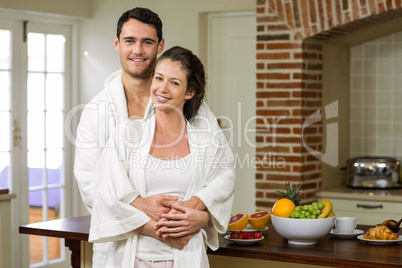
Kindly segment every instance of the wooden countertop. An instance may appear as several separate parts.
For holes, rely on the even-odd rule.
[[[269,230],[264,234],[265,239],[256,244],[247,246],[235,245],[220,236],[220,248],[214,252],[208,249],[208,254],[258,259],[265,260],[288,262],[339,267],[371,267],[375,268],[388,267],[402,267],[402,243],[387,245],[373,245],[357,239],[358,238],[346,239],[333,237],[329,234],[325,237],[319,240],[316,245],[302,246],[289,245],[286,239],[282,238],[273,228],[272,224],[268,224]],[[358,225],[358,229],[366,230],[372,226]]]
[[[364,200],[373,201],[399,202],[402,202],[402,189],[353,189],[349,187],[345,186],[334,186],[336,187],[326,188],[321,190],[316,193],[317,198],[318,197],[332,198],[345,199]]]
[[[64,238],[74,240],[88,241],[90,222],[90,216],[80,216],[82,217],[67,218],[35,223],[24,225],[19,226],[19,232],[24,234],[28,234],[46,236]]]
[[[0,188],[0,194],[8,194],[9,193],[9,189],[4,188]]]
[[[220,234],[220,248],[216,251],[207,250],[209,254],[246,258],[308,264],[341,267],[371,267],[375,268],[388,267],[402,267],[402,243],[387,245],[376,245],[368,244],[355,238],[351,239],[345,239],[332,237],[329,233],[325,238],[319,240],[317,244],[308,246],[297,246],[289,245],[287,240],[278,235],[272,225],[268,224],[268,230],[264,232],[265,239],[253,245],[245,246],[235,245],[225,239]],[[20,233],[48,236],[87,241],[89,232],[90,216],[81,216],[83,217],[70,218],[24,225],[19,228]],[[366,230],[372,226],[359,225],[357,229]]]
[[[11,194],[9,193],[9,189],[5,188],[0,188],[0,201],[9,200],[14,199],[12,198],[16,198],[16,194]]]

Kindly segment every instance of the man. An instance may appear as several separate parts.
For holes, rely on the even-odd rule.
[[[100,157],[110,135],[118,130],[117,125],[128,118],[132,120],[149,117],[153,112],[153,106],[150,100],[150,88],[155,60],[164,48],[164,40],[162,36],[162,23],[158,15],[146,8],[135,8],[124,13],[120,18],[117,25],[117,31],[114,42],[115,49],[119,52],[122,70],[113,73],[106,79],[104,89],[87,104],[82,114],[77,131],[77,138],[74,173],[81,193],[82,199],[87,208],[91,213],[96,181],[95,171],[97,161]],[[176,197],[165,195],[158,195],[144,198],[138,197],[130,204],[144,212],[152,219],[158,221],[162,213],[169,213],[172,203],[176,201]],[[200,126],[215,134],[218,144],[226,144],[225,138],[216,121],[215,117],[204,102],[193,124]],[[202,210],[213,207],[214,201],[209,198],[211,191],[220,191],[216,185],[209,185],[194,195],[191,199],[181,202],[181,205]],[[233,160],[233,155],[230,148],[226,146],[226,154]]]

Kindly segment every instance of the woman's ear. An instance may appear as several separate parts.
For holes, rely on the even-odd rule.
[[[188,100],[192,98],[195,94],[195,91],[193,89],[189,89],[186,93],[185,95],[185,99]]]

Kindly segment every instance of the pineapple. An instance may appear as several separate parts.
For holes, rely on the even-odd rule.
[[[299,206],[300,204],[300,200],[299,196],[300,192],[300,187],[301,187],[300,183],[293,189],[291,188],[290,183],[289,181],[287,184],[286,182],[286,193],[281,191],[277,191],[277,195],[291,200],[295,205],[295,206]]]

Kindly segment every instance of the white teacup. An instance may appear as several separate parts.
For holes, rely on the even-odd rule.
[[[353,233],[357,225],[356,219],[353,217],[336,217],[335,222],[335,228],[338,233]]]

